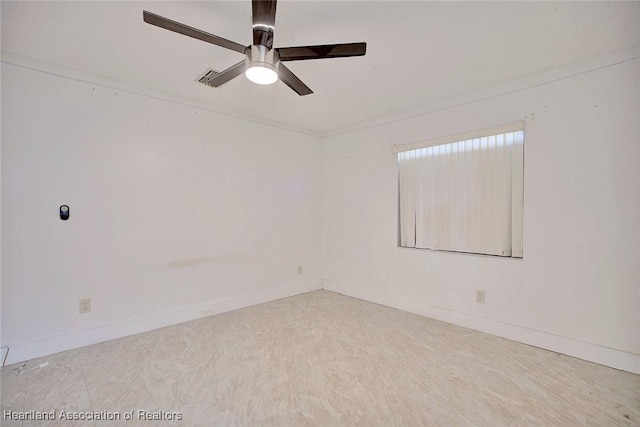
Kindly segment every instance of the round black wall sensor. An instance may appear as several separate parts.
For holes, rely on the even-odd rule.
[[[61,205],[59,209],[60,217],[61,220],[67,220],[69,219],[70,211],[69,206],[65,205]]]

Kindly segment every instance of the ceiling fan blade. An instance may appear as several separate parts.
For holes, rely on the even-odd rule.
[[[314,92],[296,76],[285,66],[281,63],[279,66],[279,79],[301,96],[308,95]]]
[[[358,43],[335,44],[327,45],[305,46],[294,47],[276,48],[279,54],[281,61],[291,61],[342,57],[363,56],[366,52],[366,42],[360,42]]]
[[[245,70],[245,62],[244,60],[221,72],[213,78],[208,79],[203,83],[209,86],[215,87],[219,87],[234,78],[242,74]]]
[[[169,19],[163,17],[147,11],[143,11],[143,18],[144,22],[181,34],[200,40],[244,54],[247,47],[240,44],[214,35]]]
[[[263,45],[270,49],[273,47],[273,39],[275,26],[276,0],[252,0],[253,39],[253,45]]]

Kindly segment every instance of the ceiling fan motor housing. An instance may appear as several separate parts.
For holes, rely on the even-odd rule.
[[[275,49],[270,49],[263,45],[253,45],[248,47],[247,46],[245,64],[247,69],[253,67],[262,67],[270,69],[278,73],[280,59],[278,53]]]

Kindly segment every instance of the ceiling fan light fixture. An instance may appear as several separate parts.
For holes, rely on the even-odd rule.
[[[267,85],[275,83],[278,79],[278,74],[275,68],[272,64],[264,63],[252,63],[251,66],[246,69],[245,75],[251,82],[262,85]]]
[[[245,76],[254,83],[262,85],[267,85],[275,83],[278,79],[278,74],[279,56],[276,50],[268,48],[262,45],[253,45],[247,48],[245,66],[246,64]]]

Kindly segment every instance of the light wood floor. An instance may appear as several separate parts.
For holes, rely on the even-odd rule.
[[[182,421],[111,421],[44,422],[0,420],[2,426],[62,425],[117,426],[145,425],[222,426],[233,425],[312,426],[430,426],[507,426],[640,425],[640,376],[628,373],[326,291],[317,291],[30,361],[26,368],[48,361],[49,366],[17,376],[11,365],[1,370],[2,410],[27,411],[110,411],[121,414],[142,409],[162,416],[175,411],[182,413]]]

